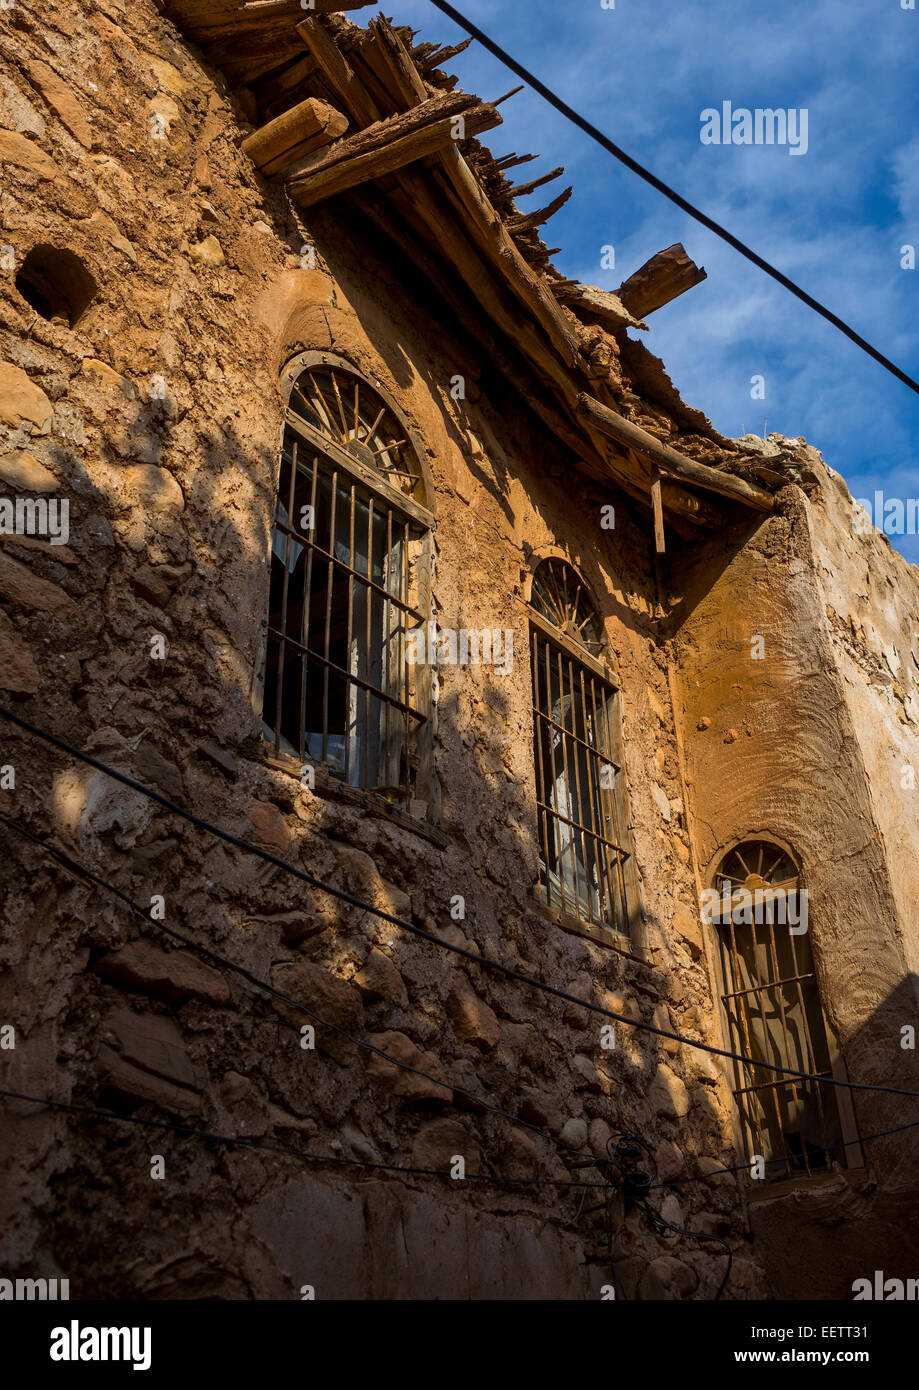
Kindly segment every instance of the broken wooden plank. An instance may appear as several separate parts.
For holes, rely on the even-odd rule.
[[[647,331],[647,325],[631,313],[616,294],[588,285],[577,285],[573,290],[567,282],[562,286],[550,281],[552,291],[575,311],[584,313],[612,332],[625,326]]]
[[[266,26],[282,25],[288,28],[304,18],[306,8],[312,16],[366,8],[375,0],[315,0],[305,8],[299,0],[186,0],[157,0],[159,7],[189,39],[202,45],[230,37],[240,38],[263,32]]]
[[[470,37],[457,44],[441,49],[434,45],[434,51],[424,56],[419,54],[418,50],[413,50],[412,56],[422,75],[426,77],[429,71],[445,64],[466,50],[474,40]]]
[[[629,448],[648,459],[664,473],[731,498],[737,499],[758,510],[769,513],[775,509],[774,497],[767,490],[738,477],[697,462],[667,445],[586,393],[580,393],[577,402],[579,415],[622,446]]]
[[[511,168],[516,167],[541,157],[535,154],[529,154],[521,156],[514,153],[508,155],[494,160],[494,168],[498,171],[505,171]]]
[[[704,268],[697,267],[681,244],[677,243],[652,257],[620,286],[616,294],[631,313],[640,318],[663,306],[707,278]]]
[[[545,207],[531,213],[517,213],[509,215],[505,220],[505,224],[510,232],[515,233],[536,228],[543,225],[569,200],[573,193],[573,187],[570,186]]]
[[[501,124],[501,117],[492,107],[481,103],[472,94],[456,93],[430,98],[419,107],[377,123],[299,162],[288,174],[287,185],[292,198],[301,207],[312,206],[358,185],[393,172],[434,153],[452,142],[455,118],[462,113],[468,131],[481,132]]]
[[[561,176],[564,172],[564,167],[560,166],[540,177],[519,185],[511,187],[507,190],[506,196],[511,199],[521,198],[530,195],[539,188]]]
[[[662,474],[656,467],[652,473],[651,491],[652,509],[654,525],[655,543],[656,553],[661,554],[665,553],[665,538],[661,486]]]
[[[356,76],[352,67],[329,34],[317,20],[310,18],[296,24],[296,30],[309,50],[314,60],[332,87],[340,96],[348,114],[360,128],[380,120],[382,114]]]
[[[542,279],[532,270],[516,245],[473,171],[452,143],[436,155],[443,172],[442,184],[459,222],[478,249],[496,267],[526,311],[537,321],[567,367],[579,368],[582,362],[578,342],[561,308],[551,295]],[[383,17],[370,22],[379,48],[407,105],[426,99],[427,89],[401,39]]]
[[[269,177],[313,151],[329,144],[343,134],[348,126],[348,119],[337,109],[315,98],[309,98],[249,135],[242,143],[241,148],[265,177]]]

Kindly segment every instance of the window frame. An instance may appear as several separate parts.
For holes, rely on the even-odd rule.
[[[728,1012],[726,997],[733,993],[725,969],[724,925],[719,921],[706,923],[710,934],[710,944],[715,963],[716,1005],[721,1036],[726,1050],[748,1052],[748,1047],[738,1047],[738,1033]],[[717,888],[716,880],[732,852],[749,843],[762,843],[786,856],[795,867],[799,891],[806,888],[800,858],[793,848],[769,831],[752,830],[730,841],[717,852],[710,863],[705,879],[708,889]],[[737,1096],[752,1080],[748,1065],[732,1059],[724,1059],[733,1106],[733,1119],[738,1151],[751,1160],[758,1149],[753,1126]],[[810,1168],[806,1164],[794,1170],[786,1151],[784,1168],[780,1169],[777,1161],[767,1170],[765,1180],[755,1180],[747,1173],[749,1196],[774,1196],[784,1186],[825,1181],[833,1171],[832,1167]],[[818,1015],[823,1029],[830,1074],[835,1080],[848,1080],[845,1061],[827,1017],[820,980],[819,950],[808,912],[808,940]],[[843,1171],[855,1172],[864,1167],[864,1157],[851,1092],[843,1087],[835,1087],[835,1093],[843,1150]],[[768,982],[755,986],[760,991],[775,987]],[[786,1065],[792,1065],[786,1043]],[[809,1040],[811,1054],[814,1055],[813,1040]],[[811,1070],[808,1065],[797,1069]]]
[[[561,650],[567,658],[609,688],[609,710],[605,722],[609,736],[608,761],[617,771],[610,792],[614,818],[619,827],[624,906],[628,932],[609,925],[602,925],[549,903],[541,874],[532,890],[532,896],[540,911],[557,926],[650,964],[652,960],[647,943],[642,889],[636,861],[630,801],[626,774],[622,725],[622,686],[617,671],[608,657],[608,636],[591,588],[565,555],[554,551],[534,556],[525,595],[530,673],[530,699],[532,724],[533,774],[531,785],[535,801],[537,847],[541,864],[543,857],[541,827],[544,811],[540,804],[540,777],[537,746],[537,720],[541,715],[536,706],[536,688],[533,676],[534,632]],[[559,628],[532,605],[533,587],[542,563],[559,560],[572,571],[592,607],[604,636],[604,644],[600,655],[595,655]]]
[[[432,510],[390,483],[382,472],[373,469],[290,408],[290,396],[301,375],[312,369],[328,367],[351,376],[374,392],[397,420],[413,452],[425,501],[432,499],[431,478],[421,441],[385,389],[373,378],[339,355],[322,351],[308,351],[294,356],[281,373],[282,412],[273,493],[275,509],[279,498],[288,432],[314,455],[314,481],[322,469],[329,479],[337,472],[365,490],[414,529],[420,550],[413,564],[415,593],[409,590],[402,601],[413,617],[429,624],[433,609],[432,576],[435,518]],[[264,728],[265,686],[270,637],[268,616],[264,621],[252,703],[262,725],[263,745],[267,759],[299,776],[302,766],[314,768],[316,789],[384,808],[397,817],[436,826],[439,821],[439,794],[434,771],[434,744],[436,736],[436,703],[434,699],[433,674],[427,664],[416,663],[410,668],[415,697],[413,707],[418,713],[418,756],[413,786],[408,787],[402,811],[376,789],[356,786],[332,773],[329,763],[304,756],[303,761],[279,744],[279,730],[271,739]],[[267,562],[270,582],[276,519],[274,508],[270,520]]]

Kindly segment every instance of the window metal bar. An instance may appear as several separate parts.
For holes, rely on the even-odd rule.
[[[382,701],[388,701],[401,711],[406,710],[409,716],[421,723],[427,722],[425,715],[382,690],[358,676],[349,672],[320,653],[304,647],[292,638],[288,638],[288,643],[324,666],[331,672],[337,674],[370,693]],[[275,628],[268,628],[269,635],[279,638],[280,634]]]
[[[537,791],[537,801],[540,837],[542,841],[543,855],[546,877],[545,888],[548,896],[549,855],[548,848],[548,827],[550,811],[545,805],[546,792],[542,748],[542,733],[539,720],[544,717],[540,711],[538,690],[539,676],[539,658],[538,635],[534,627],[532,631],[533,651],[531,665],[531,681],[533,692],[534,728],[536,751]]]
[[[354,585],[353,565],[354,561],[355,517],[356,501],[354,481],[350,485],[349,547],[346,658],[350,674],[352,659]],[[344,779],[346,784],[350,784],[351,721],[351,693],[353,683],[349,676],[345,689],[345,736]],[[357,386],[356,384],[355,415],[357,408]]]
[[[814,973],[799,975],[784,978],[760,985],[751,986],[745,989],[722,994],[721,998],[726,1003],[731,999],[740,997],[746,994],[761,992],[776,987],[794,983],[805,980],[811,980],[815,978]]]
[[[733,984],[737,985],[741,979],[733,918],[729,918],[731,975]],[[741,1004],[734,1016],[734,1028],[737,1032],[737,1019],[739,1018],[743,1041],[743,1049],[748,1057],[752,1055],[751,1039],[746,1012]],[[751,1103],[750,1110],[755,1126],[758,1139],[758,1151],[764,1153],[765,1147],[759,1109]]]
[[[312,595],[311,587],[314,549],[311,538],[315,533],[319,464],[318,458],[314,456],[312,464],[312,473],[310,495],[311,517],[313,521],[305,558],[304,573],[304,581],[301,616],[301,636],[302,642],[299,735],[298,741],[301,766],[305,760],[305,753],[307,679],[309,655],[307,651],[310,607]],[[277,723],[278,738],[280,738],[280,719]]]
[[[397,651],[401,643],[402,659],[399,664],[402,687],[403,703],[408,707],[410,696],[410,675],[408,663],[407,641],[405,634],[405,621],[399,624]],[[410,724],[406,713],[403,734],[403,750],[405,762],[404,784],[406,792],[406,807],[412,793],[412,786],[410,752]],[[402,590],[404,595],[408,597],[410,580],[409,557],[410,531],[408,520],[403,522],[403,541]]]
[[[556,853],[556,876],[558,880],[562,911],[566,910],[565,890],[561,832],[560,823],[556,815],[553,815],[553,825]],[[544,647],[545,656],[546,698],[549,709],[552,709],[552,688],[549,644],[545,642]],[[552,790],[554,794],[557,786],[557,779],[555,769],[555,750],[550,744],[550,771],[552,778]],[[547,801],[552,799],[547,795]]]
[[[561,742],[564,776],[564,785],[568,815],[573,816],[572,784],[567,752],[568,736],[567,730],[563,727]],[[578,868],[579,864],[576,841],[572,835],[569,843],[571,862],[571,877],[575,903],[575,916],[581,918],[580,899],[578,884]],[[558,674],[560,713],[564,721],[565,713],[565,689],[561,653],[556,649],[557,670]]]
[[[613,741],[610,720],[609,707],[613,696],[613,692],[599,689],[597,679],[591,677],[591,696],[594,715],[594,725],[599,741],[603,743],[604,760],[601,752],[601,776],[598,780],[601,807],[606,806],[606,815],[612,827],[614,841],[618,846],[624,839],[619,822],[615,785],[604,789],[602,782],[602,760],[618,773],[621,769],[612,761]],[[623,867],[623,854],[619,850],[616,861],[616,879],[610,881],[618,884],[623,930],[628,931],[628,906]],[[603,716],[601,724],[598,713],[598,703]]]
[[[282,584],[281,613],[281,630],[283,635],[279,645],[275,720],[276,742],[280,739],[283,684],[286,659],[286,640],[291,541],[290,534],[285,538],[284,561],[284,570]],[[288,492],[287,513],[289,518],[292,514],[294,494],[297,472],[297,445],[295,441],[292,446]]]
[[[391,669],[390,598],[389,590],[392,586],[392,509],[388,507],[386,526],[386,551],[382,576],[387,593],[383,601],[383,623],[381,661],[381,683],[384,689],[390,692],[392,681]],[[384,747],[387,764],[386,777],[390,776],[388,770],[392,763],[392,752],[390,718],[391,707],[388,701],[385,707],[385,734]]]
[[[774,1087],[801,1085],[800,1079],[792,1078],[781,1078],[753,1084],[743,1087],[734,1088],[734,1094],[741,1095]],[[832,1075],[831,1071],[825,1070],[814,1074],[818,1076],[825,1077]]]
[[[322,732],[322,762],[326,763],[328,754],[328,732],[330,656],[331,621],[334,568],[331,558],[328,565],[324,645],[325,663],[323,669],[323,709]],[[330,530],[330,548],[335,552],[337,488],[338,471],[333,469],[331,477]]]
[[[796,989],[802,1021],[802,1029],[806,1048],[807,1070],[817,1072],[816,1052],[813,1044],[804,996],[800,982],[797,982]],[[815,1096],[818,1112],[821,1135],[824,1141],[824,1156],[828,1164],[831,1162],[831,1156],[826,1146],[828,1130],[821,1088],[817,1087]],[[797,959],[793,932],[788,932],[790,949],[795,970],[797,970]],[[776,957],[774,937],[774,924],[770,923],[770,930],[773,940],[773,957]],[[776,962],[776,973],[778,973],[778,967]],[[811,978],[816,978],[814,973]]]
[[[364,744],[365,764],[363,780],[366,786],[370,786],[372,746],[372,728],[371,715],[372,709],[371,686],[365,685],[365,733]],[[372,649],[372,603],[370,591],[366,595],[365,614],[365,658],[367,670],[369,675]],[[374,499],[371,495],[368,506],[367,563],[367,580],[372,582],[373,572],[373,513]]]
[[[346,574],[350,574],[367,588],[385,599],[387,595],[387,589],[317,544],[307,542],[322,560],[329,560]],[[411,604],[397,596],[390,594],[388,597],[394,606],[416,618],[419,622],[423,621],[422,615]],[[276,529],[293,537],[302,546],[304,541],[301,535],[280,523],[275,522]]]
[[[537,805],[572,828],[580,831],[591,839],[595,839],[598,843],[606,845],[617,853],[627,857],[627,852],[614,842],[607,839],[599,833],[595,835],[590,829],[579,822],[570,819],[542,800],[537,795]]]
[[[769,995],[777,1002],[782,1024],[782,1038],[785,1043],[791,1036],[788,1026],[783,994],[781,986],[769,985]],[[773,961],[773,967],[777,977],[780,973],[774,939],[774,925],[768,922],[768,930],[767,945]],[[801,1102],[800,1088],[796,1079],[792,1078],[790,1085],[795,1105],[798,1106]],[[760,991],[761,999],[760,1011],[764,1018],[764,1031],[766,1028],[764,1006],[766,991]],[[774,1095],[780,1132],[782,1131],[777,1090]],[[807,1172],[811,1171],[806,1151],[802,1146]],[[755,941],[756,928],[758,924],[754,924],[753,932]],[[804,1023],[805,1031],[807,1026],[805,1018]],[[760,868],[762,861],[762,856],[760,856]]]

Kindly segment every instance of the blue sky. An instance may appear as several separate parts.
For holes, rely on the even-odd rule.
[[[456,6],[633,156],[823,302],[911,375],[919,378],[919,270],[901,269],[901,245],[919,246],[919,9],[903,10],[898,0],[617,0],[610,11],[594,0],[460,0]],[[650,333],[638,335],[664,362],[686,401],[702,409],[725,435],[765,431],[806,437],[845,478],[854,496],[919,496],[919,398],[792,296],[632,174],[527,89],[503,106],[504,125],[485,138],[495,153],[537,153],[543,157],[518,171],[521,181],[563,163],[566,175],[521,204],[537,207],[572,182],[575,194],[544,230],[549,245],[563,248],[554,263],[566,274],[612,290],[653,253],[680,240],[709,279],[648,318]],[[797,157],[781,146],[700,144],[700,113],[727,100],[735,107],[808,109],[808,150]],[[493,99],[518,81],[475,44],[450,65],[464,88]],[[454,43],[464,36],[427,0],[400,0],[386,11],[421,31],[420,38]],[[890,536],[892,545],[919,564],[919,536]],[[616,270],[601,270],[602,246],[615,246]],[[765,377],[765,400],[751,400],[751,377]]]

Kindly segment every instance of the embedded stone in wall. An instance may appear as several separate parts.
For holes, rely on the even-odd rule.
[[[361,969],[354,977],[354,982],[366,1001],[383,1000],[393,1004],[404,1005],[409,999],[402,976],[388,956],[373,947]]]
[[[520,1118],[533,1125],[543,1128],[547,1128],[554,1133],[559,1133],[564,1123],[564,1115],[557,1103],[549,1096],[532,1088],[526,1088],[522,1091],[519,1112]]]
[[[36,693],[39,687],[39,673],[27,643],[17,631],[7,615],[0,610],[0,689],[19,697],[26,697]]]
[[[53,473],[26,451],[16,450],[0,458],[0,479],[14,490],[38,493],[48,493],[55,492],[59,485],[58,480]]]
[[[178,767],[159,753],[146,741],[140,745],[135,755],[134,764],[138,780],[145,783],[152,783],[160,792],[176,802],[181,802],[183,795],[183,777]]]
[[[231,996],[227,983],[221,974],[188,952],[180,950],[167,952],[146,938],[139,938],[116,951],[108,952],[96,962],[95,968],[98,973],[118,984],[175,999],[192,997],[217,1005],[227,1004]]]
[[[698,1279],[694,1271],[682,1261],[671,1255],[664,1255],[651,1262],[641,1280],[640,1287],[640,1299],[645,1300],[658,1300],[675,1301],[687,1298],[695,1291],[698,1285]]]
[[[192,260],[211,267],[219,267],[225,265],[225,257],[220,243],[216,237],[211,235],[190,248],[189,254]]]
[[[22,369],[9,362],[0,362],[0,422],[15,429],[23,425],[31,427],[30,433],[47,434],[50,430],[53,417],[53,407],[45,392],[31,380]],[[3,162],[2,140],[0,140],[0,162]]]
[[[425,1123],[415,1136],[412,1151],[412,1165],[449,1172],[456,1155],[464,1157],[466,1174],[476,1174],[483,1171],[481,1150],[477,1141],[460,1122],[451,1118],[445,1117]]]
[[[463,972],[452,972],[451,987],[447,1002],[447,1010],[459,1040],[472,1045],[483,1051],[488,1051],[499,1042],[501,1035],[500,1023],[493,1011],[476,993]]]
[[[72,613],[74,606],[73,601],[60,586],[33,573],[29,568],[0,551],[0,598],[5,598],[20,608],[49,612],[56,617],[65,618]]]
[[[566,1122],[559,1135],[559,1142],[566,1147],[572,1149],[583,1149],[587,1146],[588,1138],[588,1129],[587,1122],[581,1118],[573,1117]]]
[[[682,1173],[685,1165],[683,1155],[676,1145],[668,1140],[664,1140],[656,1147],[655,1156],[660,1180],[665,1182],[673,1180]]]
[[[335,1026],[353,1035],[363,1033],[363,1008],[358,992],[349,984],[312,961],[302,960],[273,967],[270,979],[274,987],[305,1005],[329,1026],[324,1026],[303,1012],[280,1000],[273,1000],[274,1007],[298,1031],[303,1025],[312,1023],[316,1029],[316,1045],[344,1066],[355,1060],[359,1049],[350,1039],[335,1031]]]
[[[134,464],[124,468],[121,475],[124,487],[131,496],[132,502],[157,513],[171,509],[184,510],[185,502],[181,487],[167,471],[152,464]]]
[[[590,1121],[588,1129],[588,1141],[591,1151],[595,1156],[604,1158],[608,1157],[607,1144],[612,1135],[613,1131],[606,1121],[598,1117],[596,1117]]]
[[[672,923],[674,929],[687,945],[694,959],[698,959],[703,955],[704,947],[701,929],[697,913],[684,903],[678,901],[673,916]]]
[[[189,1058],[181,1032],[174,1020],[161,1015],[133,1013],[126,1009],[113,1012],[106,1018],[103,1032],[104,1044],[99,1053],[98,1062],[101,1082],[123,1092],[181,1112],[200,1110],[201,1099],[197,1092],[201,1090],[206,1079]]]
[[[55,163],[35,142],[14,131],[0,130],[0,166],[12,165],[46,180],[54,179],[58,172]]]
[[[106,393],[127,400],[136,400],[137,390],[132,382],[101,360],[93,358],[85,358],[81,364],[81,374],[87,377],[90,383]]]
[[[423,1051],[403,1033],[392,1030],[369,1035],[368,1041],[400,1062],[430,1074],[445,1084],[414,1074],[372,1053],[367,1066],[367,1074],[389,1084],[394,1094],[410,1099],[419,1100],[431,1099],[449,1102],[454,1098],[441,1062],[435,1054]]]
[[[690,1109],[690,1098],[683,1081],[665,1064],[661,1064],[647,1089],[646,1097],[654,1112],[669,1118],[678,1119],[684,1117]]]
[[[92,144],[92,129],[77,98],[63,79],[46,63],[34,60],[27,62],[26,69],[30,81],[57,115],[72,136],[88,150]]]
[[[276,855],[281,856],[286,855],[290,842],[290,834],[283,816],[278,807],[272,803],[260,801],[253,801],[248,808],[247,814],[252,827],[251,837],[254,843]]]

